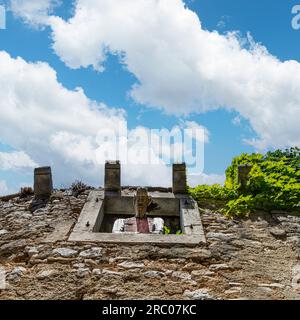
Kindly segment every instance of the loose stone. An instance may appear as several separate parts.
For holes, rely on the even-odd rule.
[[[144,276],[148,278],[155,278],[159,279],[165,276],[165,273],[157,271],[148,271],[144,273]]]
[[[209,294],[207,290],[203,289],[198,289],[200,290],[192,291],[186,290],[183,295],[183,296],[196,300],[213,300],[213,299]]]
[[[100,276],[102,273],[101,269],[93,269],[92,272],[93,275]]]
[[[44,270],[40,272],[37,275],[37,279],[40,280],[48,279],[57,274],[56,270]]]
[[[223,270],[227,270],[231,268],[226,264],[213,264],[211,265],[210,265],[209,269],[213,271]]]
[[[90,274],[90,270],[87,268],[79,268],[77,271],[76,276],[79,278],[83,278],[89,275]]]
[[[282,229],[278,228],[274,228],[270,229],[270,232],[274,237],[279,238],[284,238],[286,235],[286,231]]]
[[[52,253],[57,254],[63,257],[73,257],[77,255],[77,251],[69,248],[57,248],[52,251],[54,252]]]
[[[120,267],[127,269],[142,268],[144,268],[145,264],[144,266],[144,263],[136,263],[128,261],[124,261],[126,262],[123,262],[117,265]]]
[[[81,252],[79,255],[80,257],[87,258],[97,258],[102,256],[102,248],[99,248],[96,247],[89,249]]]
[[[4,235],[9,233],[7,230],[3,229],[1,230],[0,231],[0,236]]]
[[[189,273],[177,271],[175,271],[172,273],[172,277],[180,279],[185,281],[190,280],[191,280],[191,275]]]

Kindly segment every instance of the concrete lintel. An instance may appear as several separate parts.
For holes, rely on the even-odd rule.
[[[179,200],[174,198],[167,194],[165,197],[162,193],[151,193],[149,194],[152,198],[153,210],[146,214],[149,216],[179,216]],[[113,196],[108,196],[105,193],[105,201],[104,199],[105,207],[105,214],[110,215],[120,214],[121,215],[128,215],[133,216],[135,211],[133,201],[134,193],[128,195],[128,194],[117,197]]]
[[[168,235],[146,234],[129,234],[123,233],[119,234],[105,233],[95,233],[87,232],[83,233],[73,232],[69,238],[69,241],[78,242],[99,242],[106,243],[129,244],[133,245],[138,244],[146,244],[169,245],[175,245],[177,244],[182,245],[193,246],[205,243],[203,235]]]

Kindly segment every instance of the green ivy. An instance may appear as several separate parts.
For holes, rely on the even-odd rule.
[[[226,171],[226,179],[225,186],[217,185],[210,186],[204,185],[189,189],[192,196],[199,202],[203,199],[223,200],[227,202],[223,213],[229,216],[245,216],[258,209],[265,210],[273,210],[277,209],[291,211],[300,211],[300,149],[296,147],[284,151],[280,150],[266,153],[265,155],[256,153],[252,154],[243,154],[233,159],[231,164]],[[246,188],[242,189],[238,182],[238,166],[244,164],[251,164],[252,166]]]
[[[164,225],[163,230],[164,230],[164,234],[167,235],[171,234],[171,229],[166,226],[167,225]]]

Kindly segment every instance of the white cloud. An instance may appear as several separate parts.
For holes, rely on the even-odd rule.
[[[242,121],[241,117],[239,115],[235,117],[234,117],[232,121],[233,124],[237,126],[240,126]]]
[[[1,140],[15,149],[24,151],[36,163],[43,165],[52,165],[57,185],[70,183],[74,180],[81,178],[92,183],[101,182],[102,172],[94,166],[88,170],[88,162],[78,156],[72,159],[65,156],[64,144],[60,150],[54,142],[55,137],[64,132],[76,136],[81,140],[88,139],[92,140],[100,128],[114,128],[125,122],[123,110],[110,109],[87,98],[82,89],[79,88],[73,91],[65,89],[57,80],[55,71],[47,64],[42,62],[28,63],[21,58],[14,59],[4,52],[0,52],[0,132]],[[82,149],[82,153],[84,156],[86,151]]]
[[[230,16],[226,15],[223,15],[220,19],[218,23],[217,22],[217,27],[220,29],[225,29],[230,19]]]
[[[26,153],[22,152],[9,152],[11,153],[4,152],[0,152],[0,170],[13,170],[23,168],[33,168],[37,166],[39,165],[33,161]]]
[[[188,182],[191,187],[195,187],[199,185],[210,185],[217,184],[224,185],[226,178],[226,176],[224,175],[208,174],[204,174],[204,173],[200,175],[189,175],[188,178]]]
[[[169,113],[184,114],[195,112],[204,112],[219,108],[234,109],[247,119],[259,138],[248,142],[259,148],[272,147],[282,147],[292,145],[300,145],[300,127],[297,122],[300,117],[300,64],[295,61],[282,62],[268,52],[266,48],[256,43],[249,37],[247,41],[239,37],[238,33],[221,34],[204,30],[197,15],[186,7],[182,0],[77,0],[74,15],[68,22],[59,17],[51,16],[47,22],[52,27],[53,48],[59,57],[71,68],[87,67],[91,65],[97,70],[103,71],[107,52],[118,53],[122,62],[139,81],[131,90],[131,96],[139,103],[162,108]]]
[[[14,13],[15,16],[22,18],[25,22],[35,26],[39,26],[46,25],[48,22],[49,14],[51,14],[53,10],[56,6],[60,5],[61,0],[10,0],[9,5],[10,10]]]
[[[135,165],[123,165],[123,184],[157,185],[166,186],[171,186],[171,169],[167,167],[165,163],[159,159],[159,150],[154,146],[148,146],[147,142],[137,143],[136,138],[147,132],[147,128],[139,127],[127,132],[126,114],[124,110],[113,109],[89,99],[80,87],[73,91],[65,88],[57,80],[55,71],[46,63],[39,62],[29,63],[21,58],[13,58],[5,52],[0,51],[0,135],[3,142],[22,152],[6,153],[0,153],[0,167],[7,169],[14,169],[20,167],[32,167],[36,165],[51,165],[53,169],[55,186],[67,186],[76,179],[80,179],[97,186],[103,183],[104,160],[113,160],[118,157],[113,153],[112,142],[103,140],[104,136],[115,132],[119,132],[121,144],[130,146],[129,160],[138,160]],[[196,129],[203,129],[202,144],[209,132],[195,122],[181,122],[180,126],[174,127],[173,131],[183,128]],[[144,164],[146,154],[156,161],[157,165],[148,166]],[[182,150],[181,145],[177,144],[175,149]],[[166,151],[166,142],[161,148]],[[123,153],[118,156],[122,162]],[[153,140],[159,140],[156,135]]]
[[[8,192],[8,188],[6,182],[7,181],[0,180],[0,195],[6,194]]]

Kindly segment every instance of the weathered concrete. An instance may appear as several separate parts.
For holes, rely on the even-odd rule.
[[[150,243],[162,245],[168,245],[181,244],[189,246],[197,245],[205,243],[205,238],[197,204],[191,197],[182,195],[179,198],[171,197],[167,192],[166,197],[167,201],[173,200],[175,204],[179,203],[178,211],[172,213],[180,216],[183,235],[172,235],[144,234],[100,233],[101,224],[107,211],[116,214],[124,214],[124,207],[122,204],[123,199],[126,199],[127,203],[131,203],[132,212],[127,211],[128,216],[134,216],[133,197],[127,194],[118,198],[111,198],[109,203],[106,201],[103,192],[95,191],[91,191],[87,201],[82,211],[75,227],[69,238],[69,241],[85,242],[90,241],[108,243],[131,244]],[[148,193],[156,204],[159,199],[160,203],[164,203],[164,193]],[[109,208],[110,203],[114,209]],[[113,201],[117,199],[120,201]]]
[[[36,168],[34,171],[34,193],[36,197],[50,197],[53,191],[53,187],[52,176],[51,167],[39,167],[41,168]]]
[[[182,232],[187,235],[189,236],[193,235],[204,234],[202,223],[199,213],[199,210],[197,202],[192,199],[187,198],[183,198],[181,199],[180,200],[180,210],[181,224]]]
[[[173,178],[172,176],[173,182],[173,187],[172,185],[173,193],[176,194],[186,194],[187,192],[187,181],[186,170],[186,166],[183,162],[183,164],[173,164]]]
[[[179,216],[179,199],[177,199],[173,193],[157,192],[149,192],[149,194],[152,198],[153,202],[153,208],[146,214],[149,216],[155,216],[159,215],[170,216]],[[133,215],[135,211],[134,206],[133,199],[135,194],[133,191],[123,190],[119,196],[105,194],[105,199],[104,203],[105,207],[105,213],[115,215],[116,213],[124,215]]]
[[[103,205],[104,197],[104,191],[92,191],[89,195],[87,201],[84,206],[79,217],[77,222],[73,230],[73,234],[74,233],[82,234],[84,239],[86,234],[96,232],[100,229],[101,224],[104,217],[104,203]]]
[[[110,192],[120,192],[121,190],[121,169],[120,162],[118,161],[107,161],[105,164],[105,191]]]
[[[67,240],[72,226],[75,224],[75,219],[71,219],[67,220],[61,221],[56,224],[54,228],[55,228],[53,232],[48,235],[43,241],[43,242],[48,243],[52,243],[58,241]]]
[[[171,234],[171,235],[145,234],[140,234],[138,233],[134,234],[122,233],[118,234],[106,233],[83,233],[73,232],[69,238],[69,241],[76,242],[87,242],[104,243],[128,245],[146,244],[150,244],[164,246],[180,245],[191,246],[195,246],[204,243],[204,235],[179,235],[181,236]]]

